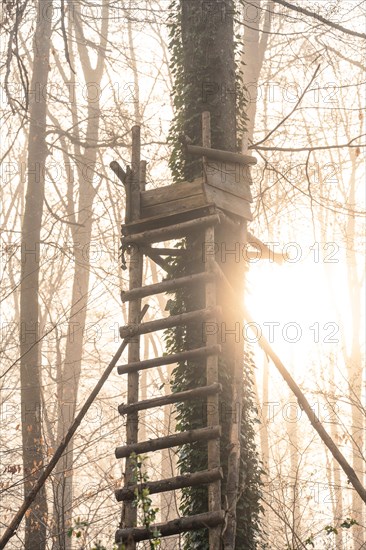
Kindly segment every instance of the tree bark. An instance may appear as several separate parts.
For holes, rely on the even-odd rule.
[[[89,291],[90,263],[89,255],[93,223],[93,204],[97,191],[97,186],[94,180],[98,140],[100,112],[100,103],[99,98],[87,101],[87,125],[85,139],[88,146],[83,152],[76,146],[76,158],[79,187],[78,204],[71,206],[72,212],[78,212],[77,224],[72,226],[72,234],[75,268],[73,280],[69,327],[62,373],[62,377],[58,382],[58,401],[59,405],[57,435],[58,442],[62,440],[75,417],[78,390],[81,372],[84,338],[84,332],[87,312]],[[74,458],[73,439],[57,467],[55,493],[55,518],[57,523],[58,541],[58,550],[71,549],[71,538],[66,535],[72,521],[73,491],[73,474],[72,470]],[[102,5],[100,40],[95,68],[93,70],[84,36],[80,12],[76,3],[73,11],[75,36],[85,83],[91,83],[99,89],[104,70],[105,53],[108,36],[109,16],[108,0],[104,0]],[[74,97],[71,101],[74,126],[78,132],[79,123]],[[69,197],[73,196],[72,190]]]
[[[252,15],[249,20],[244,20],[245,29],[244,34],[244,46],[241,57],[244,64],[243,73],[244,84],[247,88],[248,101],[247,112],[248,121],[247,128],[242,143],[242,152],[246,154],[253,139],[256,113],[257,109],[259,77],[262,67],[270,33],[273,10],[273,0],[252,0],[250,4],[250,10],[244,12]],[[260,15],[265,8],[265,16],[262,32],[260,29]]]
[[[202,0],[181,0],[181,20],[183,67],[184,105],[184,134],[192,140],[194,146],[188,145],[185,151],[184,175],[186,180],[191,180],[200,175],[202,171],[201,161],[195,153],[205,154],[209,152],[201,140],[202,133],[201,120],[203,112],[210,112],[211,134],[211,148],[233,153],[237,153],[236,113],[236,85],[234,47],[234,3],[230,0],[219,2],[209,2]],[[229,336],[222,344],[221,364],[219,370],[225,381],[224,393],[219,402],[219,411],[230,402],[230,412],[221,415],[223,426],[223,436],[221,442],[221,458],[224,470],[223,492],[224,496],[221,506],[227,508],[230,518],[224,530],[225,541],[211,537],[209,547],[213,549],[221,548],[223,544],[235,546],[236,516],[240,447],[240,438],[234,438],[241,426],[241,406],[233,411],[234,405],[240,396],[240,390],[237,395],[234,390],[235,383],[242,387],[243,382],[242,367],[243,351],[238,349],[240,345]],[[215,227],[215,243],[224,254],[220,260],[222,268],[238,290],[241,300],[243,290],[244,266],[235,260],[235,254],[228,252],[235,250],[235,242],[245,242],[246,232],[245,224],[225,226]],[[192,258],[191,268],[194,273],[205,269],[204,259],[198,252],[206,244],[204,233],[198,231],[186,242]],[[223,315],[220,321],[229,329],[236,324],[231,301],[220,282],[217,286],[217,304],[222,307]],[[202,307],[202,290],[198,288],[184,299],[187,308]],[[204,343],[197,343],[197,327],[193,326],[187,330],[187,345],[198,347]],[[199,376],[205,377],[204,365],[195,366],[198,381]],[[207,504],[197,500],[194,504],[194,513]],[[192,540],[188,534],[186,544],[194,546]],[[226,489],[230,492],[228,506],[226,502]],[[204,549],[207,543],[203,537],[200,543]],[[229,437],[237,442],[231,447]],[[229,478],[226,478],[228,468],[230,472]],[[223,154],[223,160],[230,153]],[[198,150],[200,144],[205,147]],[[239,518],[245,522],[247,518]],[[240,158],[234,157],[237,162]]]
[[[52,0],[46,0],[38,3],[38,15],[33,44],[34,57],[29,102],[29,116],[30,120],[28,144],[27,177],[27,188],[22,229],[20,301],[20,371],[21,393],[22,435],[22,449],[24,472],[24,493],[26,498],[44,465],[42,434],[41,390],[41,344],[39,330],[39,273],[41,258],[41,249],[40,245],[45,182],[45,166],[48,153],[46,140],[47,97],[46,93],[49,73],[49,59],[50,53]],[[36,548],[40,550],[45,549],[47,517],[48,511],[45,486],[31,505],[25,524],[25,548]]]

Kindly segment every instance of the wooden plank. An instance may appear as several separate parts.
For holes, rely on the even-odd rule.
[[[133,500],[135,497],[135,490],[141,491],[148,488],[149,494],[155,494],[180,489],[186,487],[201,485],[213,482],[219,479],[223,480],[223,473],[221,468],[217,468],[212,470],[204,470],[189,474],[185,474],[158,481],[147,482],[139,484],[131,484],[115,491],[115,496],[117,501]]]
[[[216,206],[224,210],[237,215],[244,219],[251,221],[252,220],[252,216],[249,202],[242,198],[237,197],[231,194],[210,185],[206,185],[205,188],[206,194],[209,202],[214,202]]]
[[[170,226],[173,224],[180,223],[203,217],[215,213],[215,207],[212,203],[207,205],[199,207],[191,210],[178,213],[154,216],[123,224],[122,227],[122,235],[126,236],[147,230]]]
[[[221,437],[221,426],[214,426],[212,427],[202,428],[178,433],[163,437],[123,446],[117,447],[115,451],[115,455],[117,459],[122,458],[129,457],[132,453],[139,454],[179,446],[197,441],[207,441]]]
[[[202,193],[203,178],[198,178],[190,182],[184,182],[161,187],[144,191],[141,195],[141,204],[142,208],[145,208],[179,199],[183,199],[190,196],[196,196]]]
[[[158,229],[152,229],[124,237],[123,242],[124,244],[139,243],[144,243],[142,244],[157,242],[161,242],[184,236],[189,232],[201,227],[221,222],[218,214],[212,214],[199,218],[180,223],[174,224],[167,227],[162,227]]]
[[[244,155],[228,151],[221,150],[187,144],[185,145],[187,152],[193,155],[200,156],[206,156],[207,158],[225,162],[239,163],[245,165],[253,165],[257,163],[257,159],[255,157],[248,155]]]
[[[143,370],[153,368],[159,366],[177,363],[177,362],[189,360],[221,353],[221,345],[216,345],[214,346],[202,347],[174,354],[158,357],[152,359],[119,365],[117,369],[118,374],[125,374],[129,372]]]
[[[141,213],[141,217],[146,218],[160,218],[165,215],[181,214],[189,211],[198,209],[207,206],[206,197],[203,188],[204,181],[202,177],[190,182],[183,182],[179,184],[175,184],[144,192],[141,196],[142,206]],[[180,222],[176,218],[175,223]]]
[[[121,292],[121,297],[123,303],[134,299],[172,291],[178,288],[201,283],[206,282],[215,278],[215,274],[211,272],[203,272],[175,279],[165,280],[161,282],[145,286],[128,291]]]
[[[251,180],[242,173],[243,166],[239,165],[216,163],[211,162],[207,163],[206,170],[207,183],[212,186],[226,191],[236,196],[246,199],[247,201],[252,202],[252,197],[250,187]]]
[[[175,326],[183,325],[198,320],[204,320],[221,315],[221,310],[220,306],[215,308],[207,308],[164,318],[139,324],[129,324],[119,328],[121,338],[130,337],[134,335],[139,335],[161,330]]]
[[[222,391],[222,386],[218,382],[213,384],[180,392],[172,393],[171,394],[145,400],[130,404],[121,404],[118,408],[119,413],[122,415],[137,411],[149,409],[198,398],[217,394]]]
[[[181,199],[173,199],[174,194],[170,196],[170,201],[150,206],[146,206],[141,209],[141,218],[149,218],[157,216],[163,216],[167,214],[176,214],[196,209],[197,208],[207,206],[207,200],[202,188],[199,194],[179,198]]]
[[[188,531],[211,528],[215,526],[223,524],[225,520],[225,512],[221,510],[222,511],[199,514],[194,516],[182,517],[163,523],[157,524],[150,526],[150,530],[141,527],[137,527],[128,529],[118,529],[115,536],[115,543],[122,543],[132,539],[136,542],[151,539],[151,532],[156,529],[160,534],[161,537],[166,537]]]

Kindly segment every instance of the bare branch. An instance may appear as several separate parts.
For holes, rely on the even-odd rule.
[[[250,145],[249,149],[268,151],[293,152],[311,151],[322,150],[338,149],[345,148],[362,148],[366,147],[366,143],[360,144],[355,144],[353,143],[355,140],[365,136],[365,134],[363,134],[354,138],[347,143],[338,145],[330,145],[307,147],[301,147],[297,148],[291,147],[264,146]]]
[[[65,25],[65,0],[61,0],[61,27],[64,44],[65,50],[65,57],[71,71],[75,74],[77,74],[76,73],[72,66],[69,53],[68,42]]]
[[[315,79],[320,69],[320,63],[316,68],[316,69],[310,81],[299,98],[294,107],[287,116],[272,129],[267,135],[267,136],[260,141],[255,144],[253,144],[253,148],[260,144],[264,142],[282,125],[289,119],[296,110],[299,105],[307,92],[309,88]]]
[[[351,30],[331,21],[316,13],[295,5],[289,3],[284,0],[273,0],[274,2],[290,9],[298,12],[309,17],[311,17],[329,26],[346,34],[360,38],[366,39],[366,34]]]

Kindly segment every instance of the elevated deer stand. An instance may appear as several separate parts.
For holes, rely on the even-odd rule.
[[[221,351],[216,334],[208,334],[204,346],[179,353],[141,361],[140,356],[140,335],[195,321],[215,322],[223,312],[217,305],[217,281],[221,270],[215,259],[215,228],[219,225],[234,229],[243,228],[245,233],[247,220],[251,220],[250,205],[251,199],[249,166],[257,162],[253,157],[210,148],[210,124],[209,113],[204,113],[202,120],[202,146],[184,145],[189,154],[203,157],[202,176],[196,180],[145,191],[146,162],[140,160],[140,128],[136,125],[132,130],[132,165],[126,172],[115,162],[110,166],[123,182],[126,190],[126,218],[122,228],[122,254],[129,253],[129,290],[122,292],[122,300],[128,303],[128,324],[120,329],[120,337],[132,336],[128,348],[128,364],[118,366],[118,373],[128,375],[127,404],[120,405],[119,413],[126,416],[126,445],[116,448],[116,458],[126,458],[124,487],[116,491],[116,499],[124,502],[120,529],[116,533],[116,542],[135,549],[135,542],[149,539],[152,533],[144,527],[135,527],[138,514],[132,502],[136,486],[133,481],[131,455],[156,451],[198,441],[207,441],[208,469],[144,484],[151,494],[204,484],[208,484],[208,509],[206,513],[165,522],[156,526],[162,537],[208,527],[210,550],[216,550],[233,548],[228,541],[236,539],[229,531],[235,529],[235,511],[240,447],[237,418],[230,432],[231,452],[229,457],[227,487],[231,490],[226,509],[222,509],[221,486],[223,475],[220,466],[220,443],[221,431],[219,409],[218,357]],[[207,399],[207,427],[188,431],[146,441],[138,441],[138,411],[198,398]],[[180,252],[167,246],[156,248],[151,245],[187,236],[200,227],[205,233],[203,272],[146,286],[142,285],[144,255],[149,257],[164,268],[165,264],[163,256],[176,255]],[[205,358],[207,386],[139,401],[139,371],[199,357]],[[205,308],[157,320],[141,322],[141,298],[198,284],[204,284]],[[241,408],[241,391],[233,387],[233,398]],[[232,383],[241,386],[241,363]],[[224,523],[226,535],[222,538]]]

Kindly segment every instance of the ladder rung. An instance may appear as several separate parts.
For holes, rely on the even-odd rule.
[[[134,243],[144,243],[142,244],[157,242],[161,242],[179,237],[184,236],[190,231],[200,226],[206,226],[220,223],[220,218],[218,214],[213,214],[205,216],[196,219],[170,225],[170,226],[161,228],[148,230],[123,237],[123,245]]]
[[[118,447],[116,448],[115,453],[116,458],[123,458],[128,457],[133,453],[140,454],[173,447],[197,441],[206,441],[214,439],[218,439],[221,435],[221,426],[212,426],[214,427],[209,427],[192,430],[150,440],[132,444]]]
[[[220,316],[221,312],[221,308],[217,306],[215,307],[207,308],[164,318],[139,324],[131,324],[120,327],[120,334],[121,338],[131,337],[135,335],[139,335],[166,329],[174,326],[187,324],[197,320],[203,320]]]
[[[205,357],[221,353],[221,345],[214,345],[214,346],[198,348],[174,354],[158,357],[151,359],[119,365],[117,369],[118,374],[125,374],[142,370],[144,370],[159,366],[171,364],[186,360],[189,360],[201,357]]]
[[[147,482],[140,484],[130,484],[126,487],[115,491],[115,495],[118,502],[122,501],[133,500],[135,497],[135,492],[137,488],[140,491],[148,488],[149,494],[153,494],[181,489],[181,488],[206,484],[223,479],[223,473],[221,468],[213,468],[215,469],[201,471],[190,474],[186,474],[158,481]]]
[[[175,279],[168,280],[127,291],[121,293],[121,298],[123,302],[129,301],[144,297],[171,291],[172,290],[195,283],[205,282],[213,280],[215,278],[215,274],[208,272],[204,272]]]
[[[186,146],[187,151],[193,155],[202,156],[219,161],[226,162],[231,162],[236,164],[247,165],[253,165],[257,163],[257,159],[249,155],[245,155],[229,151],[221,150],[205,147],[188,144]]]
[[[159,531],[161,537],[165,537],[184,532],[209,528],[216,527],[224,522],[225,518],[225,512],[221,510],[219,511],[209,512],[192,516],[182,517],[163,523],[153,525],[148,529],[140,527],[120,529],[116,531],[115,540],[116,543],[128,542],[128,540],[132,539],[136,542],[149,539],[153,530]]]
[[[215,383],[208,386],[201,387],[179,392],[173,393],[159,397],[145,400],[129,404],[121,404],[118,408],[119,413],[122,415],[132,413],[139,411],[175,403],[188,400],[215,394],[222,391],[222,387],[220,383]]]

